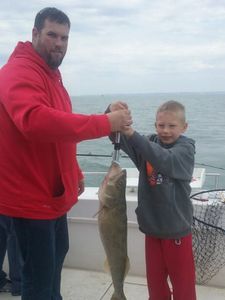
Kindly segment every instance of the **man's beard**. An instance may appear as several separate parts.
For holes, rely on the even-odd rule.
[[[64,55],[60,58],[56,59],[52,56],[54,55],[49,54],[47,58],[46,62],[51,69],[57,69],[61,64],[63,60],[64,56]]]

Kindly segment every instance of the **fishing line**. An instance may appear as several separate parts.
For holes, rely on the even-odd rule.
[[[112,281],[111,283],[105,291],[104,293],[99,300],[103,300],[108,292],[111,288],[113,285]]]
[[[225,168],[211,165],[203,163],[197,163],[197,162],[194,164],[199,165],[209,167],[222,170],[225,170]]]

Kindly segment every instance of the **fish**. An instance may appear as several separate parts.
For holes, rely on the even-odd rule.
[[[98,190],[98,194],[100,205],[98,216],[98,224],[100,236],[106,255],[105,269],[109,271],[111,275],[114,291],[111,300],[125,300],[127,299],[124,293],[124,281],[130,266],[127,250],[127,225],[126,202],[126,179],[127,177],[126,170],[121,168],[118,163],[113,161]]]

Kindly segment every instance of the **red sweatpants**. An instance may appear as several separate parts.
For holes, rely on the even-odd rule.
[[[195,281],[195,271],[193,254],[192,249],[192,237],[191,234],[178,240],[170,239],[160,239],[149,236],[146,236],[145,243],[146,264],[147,280],[150,300],[196,300]],[[173,299],[171,296],[171,292],[168,283],[168,276],[172,286]]]

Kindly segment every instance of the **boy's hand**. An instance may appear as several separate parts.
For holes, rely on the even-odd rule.
[[[130,126],[126,126],[121,132],[128,137],[131,137],[133,135],[134,131],[134,129]]]
[[[114,112],[124,110],[128,110],[128,104],[122,101],[118,101],[110,104],[109,108],[110,112]],[[127,122],[127,124],[126,125],[121,127],[120,132],[129,137],[135,132],[131,126],[132,122],[132,119],[131,122]]]
[[[130,111],[127,109],[119,109],[106,114],[109,120],[111,126],[111,130],[112,132],[121,131],[121,132],[131,125],[132,123],[132,117]]]
[[[108,110],[109,112],[110,110],[111,114],[118,113],[120,113],[119,112],[124,114],[126,111],[126,114],[130,115],[130,119],[126,119],[128,120],[124,123],[119,125],[119,123],[115,124],[116,126],[120,126],[120,129],[116,131],[119,131],[125,135],[127,136],[131,136],[134,132],[133,128],[131,126],[132,122],[132,118],[130,112],[126,103],[122,101],[116,101],[118,102],[114,102],[109,105]],[[114,133],[115,129],[111,121],[112,130]],[[108,117],[111,117],[109,113]],[[119,122],[121,123],[121,119]]]

